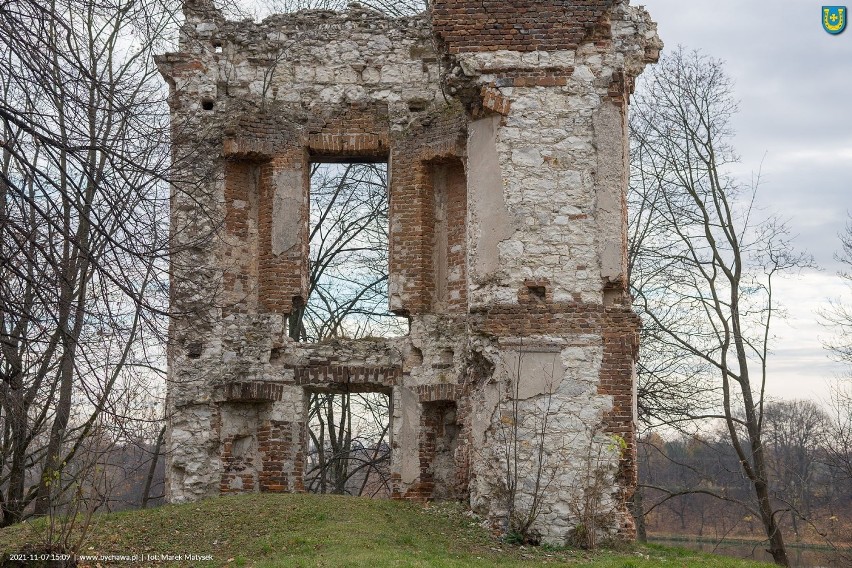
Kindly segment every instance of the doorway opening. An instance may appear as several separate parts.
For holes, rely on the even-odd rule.
[[[308,415],[304,473],[304,485],[307,492],[387,498],[391,496],[390,464],[391,460],[391,413],[389,393],[376,391],[358,392],[343,392],[324,389],[306,391],[306,402]]]

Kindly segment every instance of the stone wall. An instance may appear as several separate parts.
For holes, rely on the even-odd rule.
[[[635,486],[635,398],[633,370],[639,321],[629,308],[626,278],[627,103],[634,79],[662,47],[647,13],[623,0],[494,2],[434,0],[429,14],[395,20],[353,5],[346,12],[310,11],[270,17],[260,23],[227,21],[207,0],[185,0],[179,52],[162,55],[157,62],[171,89],[174,175],[172,203],[172,324],[170,328],[167,457],[167,498],[176,503],[232,491],[303,491],[307,388],[372,390],[391,394],[393,496],[414,499],[463,499],[505,531],[507,512],[538,511],[535,527],[548,542],[565,543],[584,519],[584,495],[598,491],[597,522],[608,535],[630,538],[634,530],[626,504]],[[390,180],[389,309],[411,320],[408,337],[301,344],[288,338],[285,320],[307,297],[309,166],[314,160],[387,160]],[[520,472],[517,485],[505,472],[508,459]]]

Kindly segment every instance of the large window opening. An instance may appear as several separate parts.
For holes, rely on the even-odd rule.
[[[294,311],[290,319],[290,337],[301,341],[316,342],[331,338],[394,337],[408,333],[408,321],[391,313],[388,308],[388,181],[387,163],[311,163],[310,187],[310,251],[309,294],[305,305]]]
[[[355,392],[307,391],[308,420],[308,435],[305,462],[304,484],[308,492],[387,498],[391,496],[390,461],[391,452],[390,437],[390,397],[384,392]]]

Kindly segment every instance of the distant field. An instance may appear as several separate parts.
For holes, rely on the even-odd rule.
[[[330,496],[267,494],[216,497],[199,503],[164,506],[156,509],[97,515],[81,555],[111,557],[113,561],[83,560],[80,565],[176,566],[331,567],[491,567],[560,566],[614,568],[705,567],[755,568],[770,565],[655,545],[626,547],[622,550],[603,550],[592,554],[579,550],[508,546],[495,540],[457,505],[422,506],[406,502]],[[0,530],[0,547],[5,559],[28,543],[38,544],[44,536],[44,522],[19,525]],[[115,561],[115,557],[136,555],[136,561]],[[203,559],[185,559],[190,554]]]

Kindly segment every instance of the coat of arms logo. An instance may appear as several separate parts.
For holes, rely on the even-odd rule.
[[[847,11],[846,6],[822,6],[822,24],[825,31],[833,35],[840,34],[846,28],[846,19]]]

